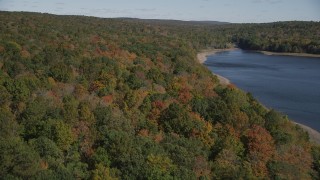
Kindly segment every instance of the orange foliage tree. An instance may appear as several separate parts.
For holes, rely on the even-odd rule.
[[[245,135],[247,145],[248,157],[251,162],[255,167],[252,172],[257,176],[258,176],[262,177],[267,175],[267,170],[266,163],[272,158],[275,153],[275,148],[274,141],[272,137],[268,131],[264,128],[260,126],[256,125],[253,125],[252,128],[247,131],[246,136]]]

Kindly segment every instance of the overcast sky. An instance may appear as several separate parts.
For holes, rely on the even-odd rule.
[[[128,17],[154,19],[167,19],[190,20],[208,20],[232,22],[238,23],[286,21],[293,20],[320,21],[320,0],[0,0],[0,10],[11,11],[23,11],[42,12],[66,15],[81,15],[103,17]]]

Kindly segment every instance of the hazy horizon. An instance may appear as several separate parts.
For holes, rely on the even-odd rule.
[[[76,4],[70,0],[63,1],[59,0],[38,1],[36,0],[0,0],[0,10],[5,11],[14,11],[37,12],[54,14],[59,15],[80,15],[107,18],[129,18],[152,19],[177,20],[190,21],[215,21],[237,23],[261,23],[283,21],[320,21],[320,14],[318,11],[320,8],[320,1],[314,0],[307,0],[303,1],[295,0],[246,0],[242,1],[230,0],[223,1],[209,0],[200,0],[196,1],[186,0],[165,0],[160,2],[156,1],[141,0],[138,2],[126,0],[117,0],[119,1],[107,0],[103,1],[99,0],[94,0],[90,1],[78,0]]]

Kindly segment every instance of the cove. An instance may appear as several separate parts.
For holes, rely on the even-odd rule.
[[[274,109],[287,115],[292,120],[310,127],[320,132],[320,58],[310,57],[280,56],[271,56],[256,52],[237,49],[237,50],[219,52],[208,57],[204,64],[213,72],[229,79],[231,82],[244,91],[252,93],[254,97],[267,107]]]

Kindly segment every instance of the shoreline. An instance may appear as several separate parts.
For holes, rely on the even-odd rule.
[[[263,51],[255,51],[261,53],[265,55],[272,56],[290,56],[305,57],[309,57],[320,58],[320,54],[316,54],[300,53],[295,53],[279,52]]]
[[[310,142],[317,144],[320,144],[320,132],[310,127],[296,122],[292,120],[289,120],[294,124],[300,126],[302,129],[308,133],[310,140]],[[235,50],[239,48],[229,48],[227,49],[208,49],[200,51],[197,55],[197,59],[200,64],[202,64],[206,61],[208,56],[213,55],[219,52]],[[225,86],[231,84],[230,80],[220,75],[216,74],[213,71],[212,74],[216,75],[220,82],[220,84]],[[267,55],[279,55],[296,56],[295,54],[300,54],[298,53],[276,53],[265,51],[256,51]],[[320,57],[320,55],[318,56],[306,56],[309,57]],[[299,56],[303,56],[305,55],[301,55]]]
[[[219,52],[230,51],[239,49],[237,48],[228,48],[226,49],[209,49],[203,50],[197,54],[197,60],[202,64],[206,61],[208,56],[213,55]],[[220,82],[220,84],[225,86],[231,84],[230,80],[213,72],[212,72],[213,74],[217,76],[217,77]]]

